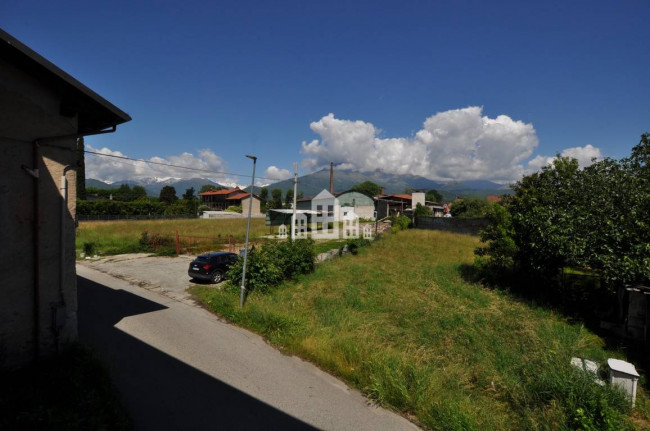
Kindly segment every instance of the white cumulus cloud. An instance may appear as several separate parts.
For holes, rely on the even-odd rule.
[[[379,131],[372,123],[337,119],[332,113],[310,124],[311,130],[320,135],[320,139],[302,143],[301,151],[305,157],[302,165],[317,169],[333,162],[343,168],[350,168],[365,172],[379,169],[389,173],[418,175],[436,180],[455,180],[488,179],[504,182],[519,178],[525,171],[523,164],[533,153],[539,142],[532,124],[514,120],[505,114],[493,118],[483,116],[481,107],[469,107],[438,113],[426,119],[418,132],[412,137],[382,138]]]
[[[225,162],[210,150],[206,149],[198,151],[198,157],[188,152],[163,158],[155,156],[150,158],[136,161],[91,154],[86,154],[85,160],[86,170],[86,178],[91,178],[109,182],[113,182],[128,179],[157,178],[191,178],[195,177],[208,178],[216,180],[226,180],[225,176],[214,172],[224,172],[226,168]],[[114,151],[105,147],[98,149],[86,144],[86,150],[110,156],[129,157],[120,151]],[[147,162],[161,163],[180,166],[166,166]],[[185,169],[183,167],[203,170],[208,172]]]
[[[602,159],[602,154],[599,148],[589,145],[582,147],[574,147],[563,150],[560,154],[560,156],[573,158],[577,159],[580,167],[587,167],[593,163],[593,159]],[[526,173],[532,173],[538,171],[543,167],[552,163],[557,158],[554,156],[545,156],[539,155],[528,162]]]
[[[265,179],[270,180],[268,181],[273,181],[277,180],[278,181],[287,179],[291,177],[291,172],[286,169],[281,169],[273,165],[267,168],[264,175]]]

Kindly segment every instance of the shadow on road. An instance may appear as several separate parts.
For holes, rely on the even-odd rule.
[[[314,430],[315,428],[216,379],[117,329],[114,325],[126,317],[165,309],[165,306],[122,290],[115,290],[82,277],[78,277],[79,329],[81,341],[91,346],[108,365],[137,430],[275,430]]]

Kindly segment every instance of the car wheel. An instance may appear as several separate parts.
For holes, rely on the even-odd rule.
[[[212,275],[211,279],[213,283],[218,283],[222,281],[223,279],[223,274],[221,271],[217,270]]]

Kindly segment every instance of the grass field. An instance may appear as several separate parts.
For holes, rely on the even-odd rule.
[[[76,233],[76,244],[77,256],[84,251],[84,244],[92,244],[94,252],[100,255],[111,255],[129,253],[147,252],[152,251],[141,244],[142,233],[147,232],[149,236],[154,236],[160,243],[161,249],[157,251],[163,253],[175,250],[175,233],[178,229],[183,253],[194,254],[210,250],[228,249],[228,236],[232,235],[238,248],[244,246],[246,230],[246,219],[225,219],[221,220],[187,219],[184,220],[133,220],[111,221],[89,221],[80,223]],[[250,237],[252,242],[259,242],[259,238],[269,235],[269,227],[265,226],[265,219],[253,218],[251,222],[251,228]],[[318,240],[315,245],[316,253],[320,253],[345,245],[347,241],[341,240]],[[217,238],[212,240],[205,237]],[[277,226],[274,230],[277,234]]]
[[[221,238],[220,241],[211,242],[206,241],[206,249],[212,249],[216,247],[216,243],[220,242],[227,245],[229,235],[233,236],[238,244],[244,243],[246,231],[246,219],[229,219],[219,220],[197,219],[189,220],[138,220],[81,222],[76,233],[76,243],[77,255],[83,250],[85,244],[93,244],[95,252],[104,255],[141,252],[145,251],[140,244],[140,238],[145,231],[152,235],[157,235],[167,246],[174,243],[175,231],[178,230],[180,236],[196,236]],[[251,220],[251,238],[256,238],[268,234],[269,228],[265,226],[265,219],[255,218]]]
[[[632,413],[619,392],[599,387],[569,365],[572,356],[583,357],[603,362],[609,357],[622,357],[621,353],[606,351],[602,340],[577,323],[571,323],[552,311],[517,301],[505,293],[465,281],[462,276],[463,268],[473,263],[473,250],[479,242],[475,237],[441,232],[412,230],[389,235],[362,250],[357,256],[347,256],[319,265],[314,273],[284,284],[266,294],[252,293],[241,310],[237,292],[228,288],[194,287],[193,291],[207,307],[237,324],[252,329],[289,353],[304,357],[344,379],[380,404],[401,412],[429,428],[438,430],[603,429],[647,429],[650,408],[645,391],[640,387],[636,410]]]

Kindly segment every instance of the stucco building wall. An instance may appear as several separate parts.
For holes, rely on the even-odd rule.
[[[0,350],[0,365],[12,367],[26,362],[34,356],[36,348],[41,356],[54,352],[61,342],[77,339],[77,313],[74,226],[76,178],[76,138],[50,139],[54,137],[78,133],[78,114],[66,115],[65,101],[42,83],[0,58],[0,237],[3,245],[0,249]],[[67,182],[67,207],[63,211],[60,184],[65,166]],[[38,168],[38,178],[34,178],[26,169]],[[35,283],[37,271],[40,285],[36,294]],[[33,250],[38,240],[37,253]]]

